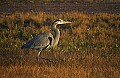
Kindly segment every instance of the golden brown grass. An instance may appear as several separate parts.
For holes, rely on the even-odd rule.
[[[1,15],[0,24],[0,78],[120,78],[120,14],[90,14],[76,13],[72,12],[70,13],[64,13],[57,15],[41,13],[17,13],[10,15]],[[52,61],[50,62],[46,60],[41,59],[39,65],[36,61],[35,57],[37,53],[37,51],[29,50],[21,50],[20,47],[27,41],[34,37],[36,35],[40,33],[45,31],[49,31],[52,32],[51,25],[54,20],[59,19],[59,18],[74,22],[70,25],[63,25],[59,26],[61,33],[60,41],[58,47],[54,49],[50,49],[43,51],[41,57],[51,59]]]

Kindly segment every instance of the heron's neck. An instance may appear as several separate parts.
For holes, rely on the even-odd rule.
[[[55,27],[59,24],[54,23],[53,26],[53,31],[55,32],[54,39],[54,44],[53,45],[54,47],[57,46],[60,36],[60,32],[58,28]]]

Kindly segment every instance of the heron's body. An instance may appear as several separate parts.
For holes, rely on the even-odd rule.
[[[44,50],[50,47],[54,47],[57,46],[57,45],[59,41],[60,36],[60,32],[58,28],[56,26],[59,24],[72,23],[70,22],[69,22],[61,20],[56,20],[53,25],[53,30],[55,33],[54,37],[51,33],[47,32],[42,33],[36,36],[25,44],[21,47],[22,49],[27,48],[35,49],[36,50],[40,50],[39,54],[38,52],[38,58],[42,50]]]
[[[49,47],[53,46],[54,39],[52,34],[48,32],[43,32],[45,33],[42,33],[36,36],[32,39],[26,43],[26,44],[21,47],[22,49],[25,48],[30,48],[36,50],[43,50]]]

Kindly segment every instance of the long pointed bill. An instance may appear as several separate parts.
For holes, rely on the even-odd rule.
[[[66,21],[62,21],[63,24],[68,24],[73,22]]]

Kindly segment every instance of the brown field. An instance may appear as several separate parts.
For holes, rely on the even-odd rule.
[[[68,10],[68,12],[66,8],[65,12],[58,10],[58,14],[57,11],[53,12],[51,7],[55,6],[53,5],[50,6],[51,9],[48,8],[48,10],[44,11],[46,9],[37,9],[36,7],[36,12],[32,9],[33,10],[31,13],[29,8],[27,8],[28,10],[29,11],[25,10],[26,6],[27,5],[22,5],[25,6],[24,8],[18,9],[20,7],[19,5],[15,5],[9,6],[10,10],[6,9],[6,4],[4,9],[0,8],[1,13],[0,18],[0,78],[120,78],[120,15],[118,10],[114,9],[111,11],[105,11],[105,14],[101,9],[101,13],[97,8],[98,12],[92,13],[86,12],[84,14],[84,10],[77,12],[76,10],[74,11]],[[59,18],[65,20],[71,21],[73,23],[69,25],[61,25],[57,27],[60,28],[61,34],[60,41],[57,47],[58,48],[53,49],[53,48],[43,51],[41,58],[47,58],[51,60],[52,61],[41,59],[39,63],[38,64],[35,58],[38,52],[39,51],[27,50],[21,50],[21,46],[27,41],[29,40],[38,34],[45,31],[49,31],[52,33],[51,25],[54,20],[59,19]],[[45,7],[48,7],[49,3],[47,4],[35,5],[29,4],[35,7],[37,6],[48,5]],[[79,3],[73,3],[76,4],[72,6],[76,6],[79,8]],[[62,6],[64,6],[68,7],[69,3]],[[55,4],[58,5],[55,9],[57,9],[57,7],[61,4]],[[112,12],[117,11],[114,13]],[[63,4],[65,3],[60,3]],[[89,6],[91,5],[86,5]],[[13,7],[15,8],[10,8]],[[43,12],[38,12],[41,11]]]
[[[77,2],[51,2],[53,3],[47,2],[46,3],[42,2],[28,3],[24,2],[26,3],[23,3],[3,4],[0,5],[0,14],[11,14],[17,12],[43,12],[47,13],[58,14],[68,12],[76,12],[91,13],[91,14],[98,13],[106,13],[119,14],[120,12],[120,2],[109,2],[97,3],[93,3],[81,1]]]

